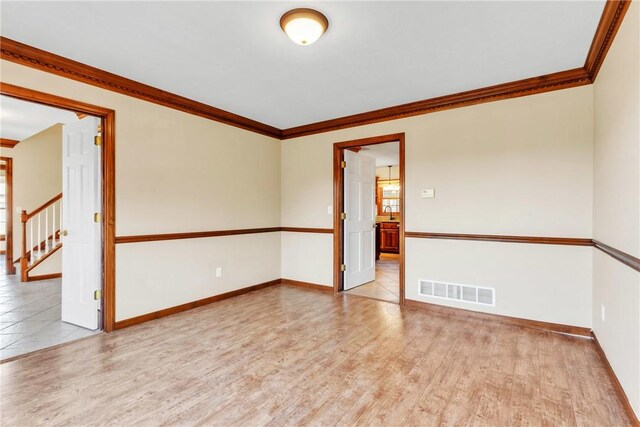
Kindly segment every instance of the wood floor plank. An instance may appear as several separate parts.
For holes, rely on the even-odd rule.
[[[538,353],[541,373],[540,378],[541,411],[542,425],[549,426],[573,426],[577,425],[571,394],[569,387],[569,376],[562,359],[562,351],[557,347],[556,334],[545,333],[536,336],[538,344]]]
[[[527,334],[536,334],[539,332],[522,329],[519,332],[516,351],[516,359],[509,412],[508,425],[517,426],[525,426],[536,427],[542,425],[540,394],[540,367],[537,342],[527,338]]]
[[[480,425],[625,425],[627,421],[605,370],[590,342],[459,315],[444,315],[363,298],[341,297],[288,286],[269,288],[111,333],[97,336],[0,365],[0,423],[4,425],[114,425],[221,425],[225,426],[288,425],[470,425],[474,422]]]
[[[577,343],[573,340],[566,337],[559,336],[554,338],[562,351],[563,359],[569,378],[569,384],[576,421],[579,426],[602,426],[615,425],[614,422],[624,416],[624,409],[613,400],[607,398],[603,398],[601,388],[608,389],[608,378],[599,376],[598,370],[592,368],[593,364],[597,359],[592,341],[586,339]],[[615,393],[612,387],[611,392]]]
[[[441,329],[440,333],[419,359],[404,383],[394,390],[390,396],[378,405],[377,410],[370,419],[363,420],[365,424],[380,425],[401,425],[410,416],[422,394],[439,379],[438,373],[442,374],[447,371],[446,366],[451,359],[451,353],[459,351],[457,344],[461,337],[461,331],[473,331],[472,322],[462,321],[459,328],[451,328],[450,323]],[[451,319],[443,316],[442,320],[446,323]]]
[[[418,413],[414,409],[414,417],[410,424],[419,424],[423,422],[434,425],[451,426],[469,426],[473,424],[482,396],[482,386],[486,381],[486,377],[491,365],[491,357],[494,352],[498,338],[496,325],[486,324],[481,324],[478,329],[478,333],[473,337],[473,341],[463,368],[458,379],[454,381],[455,375],[450,375],[450,380],[447,387],[438,387],[435,394],[425,394],[419,403],[421,418],[415,418]],[[433,410],[432,407],[445,408]]]
[[[473,426],[506,426],[509,414],[508,410],[512,396],[511,392],[517,357],[518,328],[506,324],[499,333],[490,362],[490,366],[487,373],[476,415],[473,422]]]

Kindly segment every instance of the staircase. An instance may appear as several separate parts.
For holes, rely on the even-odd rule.
[[[62,194],[59,194],[28,214],[24,209],[21,213],[22,237],[22,253],[20,259],[21,281],[26,282],[50,277],[50,275],[44,276],[30,276],[29,273],[62,247],[61,235],[62,217]]]

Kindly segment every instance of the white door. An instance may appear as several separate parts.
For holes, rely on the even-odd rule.
[[[344,261],[346,268],[344,275],[344,291],[368,282],[375,280],[375,214],[376,210],[375,203],[375,159],[345,149],[344,156],[346,163],[344,178],[344,206],[346,217],[344,224]]]
[[[62,320],[93,330],[99,328],[99,318],[100,300],[94,299],[94,292],[101,289],[101,223],[94,218],[95,213],[101,213],[101,147],[95,144],[94,139],[98,132],[100,119],[86,116],[84,119],[63,126],[63,133],[62,163],[63,167],[62,230]]]

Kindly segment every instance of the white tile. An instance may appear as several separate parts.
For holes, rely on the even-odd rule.
[[[53,322],[49,320],[26,320],[21,322],[18,322],[1,330],[0,334],[11,333],[16,333],[31,334],[35,333],[49,324]]]
[[[0,348],[4,348],[13,344],[22,339],[26,335],[22,334],[4,334],[0,335]]]

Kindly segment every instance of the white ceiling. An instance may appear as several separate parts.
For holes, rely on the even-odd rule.
[[[360,153],[366,156],[372,157],[375,159],[376,167],[385,167],[390,165],[394,166],[399,164],[399,142],[391,142],[379,144],[363,146]]]
[[[1,34],[6,37],[281,128],[290,127],[583,66],[592,39],[604,5],[604,0],[588,1],[344,2],[28,2],[2,1]],[[330,22],[328,32],[312,46],[299,46],[288,40],[279,27],[279,17],[293,7],[314,7],[326,15]]]
[[[0,137],[10,139],[21,141],[42,131],[58,123],[67,123],[79,120],[74,112],[59,109],[0,95]]]

